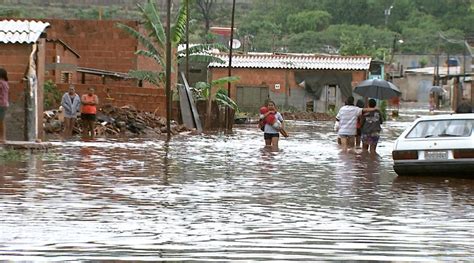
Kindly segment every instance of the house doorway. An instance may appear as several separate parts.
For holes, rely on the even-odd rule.
[[[256,113],[260,110],[259,109],[269,97],[269,91],[268,87],[264,87],[260,86],[255,87],[237,86],[236,98],[236,102],[238,106],[243,112]]]
[[[336,85],[327,85],[326,88],[326,93],[325,91],[326,97],[325,103],[326,105],[326,111],[336,111],[337,103],[337,99],[338,93],[337,95],[338,86]]]

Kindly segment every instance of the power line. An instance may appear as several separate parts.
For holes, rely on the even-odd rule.
[[[464,45],[470,54],[471,58],[473,55],[472,49],[471,47],[467,41],[465,39],[461,40],[457,40],[451,39],[446,36],[440,31],[438,31],[439,36],[444,40],[449,43],[456,44]]]

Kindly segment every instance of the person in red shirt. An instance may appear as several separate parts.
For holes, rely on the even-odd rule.
[[[264,131],[264,127],[266,123],[270,125],[281,133],[284,137],[288,137],[289,136],[287,132],[283,129],[282,124],[275,116],[275,113],[273,113],[269,112],[268,107],[264,106],[260,108],[260,113],[263,118],[259,120],[259,125],[261,130]]]
[[[81,100],[82,107],[81,108],[81,119],[83,126],[83,136],[93,138],[95,134],[94,130],[95,128],[96,116],[97,110],[97,106],[99,102],[97,95],[94,94],[95,90],[91,86],[88,90],[87,94],[82,95]]]

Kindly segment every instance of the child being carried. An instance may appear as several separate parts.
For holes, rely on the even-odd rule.
[[[259,126],[263,132],[266,123],[267,124],[268,124],[281,133],[284,137],[288,137],[289,136],[287,132],[282,128],[282,124],[275,116],[275,112],[271,111],[270,113],[267,107],[262,107],[260,108],[261,120]]]

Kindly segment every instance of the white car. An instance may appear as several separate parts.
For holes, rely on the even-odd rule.
[[[437,115],[422,117],[414,121],[398,138],[395,142],[392,154],[394,162],[394,170],[399,175],[417,175],[466,176],[474,178],[474,135],[473,131],[474,123],[474,113],[469,113],[465,114],[453,114]]]

